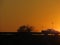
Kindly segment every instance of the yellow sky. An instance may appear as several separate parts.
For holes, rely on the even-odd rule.
[[[59,30],[60,30],[60,0],[2,0],[4,1],[0,1],[1,2],[0,5],[0,32],[16,32],[19,27],[20,26],[25,24],[26,26],[26,24],[31,25],[36,27],[34,28],[40,29],[38,30],[39,32],[42,28],[43,25],[43,29],[52,28],[52,24],[51,24],[53,20],[54,23],[53,28]]]

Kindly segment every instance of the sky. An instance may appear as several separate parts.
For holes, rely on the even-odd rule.
[[[52,28],[58,31],[60,31],[60,0],[0,0],[0,32],[16,32],[18,28],[22,25],[27,25],[34,26],[35,27],[35,31],[38,32],[42,30],[49,29],[47,28]],[[52,25],[52,23],[53,23],[53,24]]]

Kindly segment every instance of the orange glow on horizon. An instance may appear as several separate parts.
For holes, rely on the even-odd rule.
[[[59,22],[60,18],[60,0],[3,0],[0,6],[0,10],[1,8],[0,13],[0,32],[16,32],[19,27],[19,26],[24,25],[30,25],[35,27],[35,30],[33,30],[38,32],[44,29],[44,30],[50,28],[52,28],[58,31],[60,31],[60,20]],[[54,23],[52,26],[52,21]]]

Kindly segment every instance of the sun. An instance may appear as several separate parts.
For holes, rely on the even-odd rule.
[[[60,32],[60,28],[59,27],[55,27],[57,28],[54,28],[54,30]]]

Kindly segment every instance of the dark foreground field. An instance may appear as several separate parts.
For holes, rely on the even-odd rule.
[[[10,33],[12,32],[8,33],[0,33],[0,44],[5,45],[16,45],[14,44],[20,45],[24,45],[26,44],[31,45],[31,44],[35,45],[33,44],[38,45],[60,45],[60,36],[54,35],[50,35],[44,34],[46,35],[40,35],[40,32],[39,34],[37,33],[15,33],[17,32],[13,33],[14,32]]]

